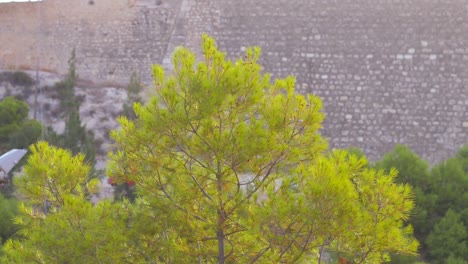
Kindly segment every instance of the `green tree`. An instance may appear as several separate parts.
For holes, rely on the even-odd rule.
[[[50,213],[46,216],[39,215],[30,209],[24,208],[19,223],[24,227],[14,238],[7,241],[3,248],[4,253],[1,263],[110,263],[143,263],[128,253],[129,243],[127,242],[128,228],[126,224],[129,218],[128,209],[123,203],[115,204],[105,201],[94,206],[89,202],[75,196],[65,196],[63,205],[60,211]]]
[[[34,120],[28,119],[29,107],[25,102],[13,97],[5,97],[0,103],[0,152],[5,152],[13,148],[28,148],[30,144],[34,143],[41,135],[41,124]]]
[[[403,228],[402,224],[412,207],[410,188],[392,183],[396,174],[392,171],[389,175],[365,168],[366,161],[339,151],[325,157],[326,143],[318,133],[323,116],[319,98],[310,95],[306,97],[294,93],[294,77],[289,77],[271,83],[269,75],[261,75],[261,66],[257,64],[259,48],[248,49],[245,59],[233,62],[225,60],[225,55],[217,50],[213,40],[205,36],[203,44],[204,62],[196,64],[194,54],[183,48],[176,50],[173,60],[175,75],[165,80],[163,68],[155,65],[153,73],[157,96],[144,107],[138,104],[133,107],[138,118],[133,121],[124,117],[120,119],[122,129],[112,134],[120,149],[112,156],[108,173],[120,182],[135,181],[141,199],[150,205],[151,211],[164,216],[164,233],[156,236],[175,243],[168,243],[166,250],[157,252],[157,256],[169,262],[189,263],[194,262],[263,262],[267,263],[290,262],[317,258],[324,249],[332,248],[346,253],[353,261],[374,263],[386,259],[389,252],[414,253],[418,244],[411,236],[411,228]]]
[[[452,261],[464,261],[468,260],[468,256],[462,255],[452,247],[447,245],[443,246],[441,241],[445,241],[447,235],[442,231],[442,227],[448,227],[447,218],[454,218],[453,214],[456,214],[462,225],[456,227],[459,232],[468,225],[468,195],[465,191],[468,187],[468,175],[465,169],[467,153],[466,147],[461,149],[456,156],[440,163],[434,167],[429,171],[427,163],[422,160],[408,148],[403,146],[398,146],[391,152],[386,154],[382,160],[376,164],[377,168],[388,170],[395,167],[399,172],[398,182],[410,184],[415,189],[415,198],[416,206],[409,222],[413,224],[415,231],[415,236],[421,241],[423,246],[420,251],[422,256],[430,260],[436,258],[439,263],[447,263],[449,256],[452,256]],[[404,261],[398,263],[407,263]],[[450,214],[447,212],[451,210]]]
[[[15,199],[7,199],[0,194],[0,242],[3,243],[14,234],[15,234],[18,228],[14,223],[13,219],[15,218],[18,213],[18,201]]]
[[[51,146],[46,142],[39,142],[30,148],[31,155],[28,159],[27,164],[24,168],[24,175],[15,179],[15,184],[19,193],[27,198],[29,202],[32,206],[39,207],[46,205],[53,211],[55,211],[62,207],[64,203],[64,196],[68,195],[72,195],[87,199],[90,193],[96,193],[97,179],[90,179],[90,166],[85,163],[85,158],[83,154],[78,154],[73,157],[69,151]]]
[[[55,136],[49,137],[48,140],[60,147],[68,149],[74,154],[80,153],[84,153],[88,162],[94,165],[95,161],[96,150],[94,138],[94,135],[82,125],[79,111],[80,105],[80,99],[75,94],[75,85],[78,77],[76,73],[76,59],[75,50],[73,50],[71,57],[68,62],[69,66],[68,72],[64,80],[56,84],[55,87],[59,95],[60,101],[60,106],[63,112],[63,116],[65,120],[65,130],[63,134],[57,137]]]
[[[20,130],[22,125],[27,118],[29,110],[28,106],[24,101],[18,100],[13,97],[5,97],[0,103],[0,151],[3,152],[7,151],[10,147],[10,138],[16,131]]]
[[[35,120],[28,119],[29,107],[25,102],[13,97],[5,97],[0,103],[0,155],[2,155],[6,152],[12,149],[17,148],[23,149],[28,147],[39,139],[42,133],[42,127],[40,123]],[[0,186],[0,191],[5,197],[10,198],[13,196],[14,190],[14,186],[10,184]],[[21,167],[25,163],[21,160],[20,163],[15,166],[15,170]],[[10,171],[8,177],[11,181],[14,171]]]
[[[123,115],[128,119],[132,120],[136,118],[135,113],[132,106],[136,103],[142,103],[142,99],[140,95],[141,91],[143,90],[143,86],[140,79],[139,75],[134,72],[131,76],[130,81],[127,87],[127,100],[123,107]],[[113,183],[114,187],[114,200],[129,199],[130,201],[134,201],[136,197],[134,186],[134,181],[126,182],[119,184]],[[115,181],[115,179],[111,178],[108,180],[111,182]]]
[[[464,184],[464,188],[462,193],[459,194],[464,198],[457,200],[461,200],[462,202],[461,206],[459,206],[459,212],[461,216],[461,218],[466,228],[467,226],[468,228],[468,194],[466,191],[468,188],[468,145],[466,145],[459,150],[455,157],[456,160],[458,160],[460,166],[461,166],[464,173],[464,177],[463,178],[457,177],[461,179],[461,183]],[[466,260],[467,262],[468,260],[468,255]],[[460,188],[457,189],[460,190]]]
[[[1,74],[1,78],[9,81],[12,85],[17,86],[21,86],[25,88],[29,88],[34,85],[35,81],[26,73],[21,71],[17,71],[13,72],[5,72]]]
[[[357,147],[352,146],[347,149],[347,151],[351,154],[357,156],[359,158],[363,157],[365,158],[366,156],[362,149],[361,149]]]
[[[124,105],[123,106],[123,116],[127,117],[129,119],[134,119],[136,118],[135,113],[133,109],[133,105],[136,103],[142,103],[141,93],[143,89],[143,85],[142,84],[139,76],[137,73],[133,73],[130,78],[129,85],[128,83],[127,90],[127,99]]]
[[[434,215],[435,210],[438,197],[436,193],[432,191],[433,187],[433,182],[430,176],[429,165],[416,154],[407,147],[403,145],[396,145],[392,151],[385,154],[381,161],[380,161],[373,165],[377,169],[382,169],[388,172],[395,168],[398,172],[398,176],[396,179],[397,183],[408,184],[414,189],[415,207],[411,215],[409,222],[413,225],[415,236],[419,241],[424,241],[438,219]]]
[[[445,161],[434,167],[431,172],[432,179],[434,183],[432,190],[438,197],[434,211],[435,217],[438,221],[427,240],[427,244],[432,248],[429,253],[441,263],[445,263],[450,255],[454,260],[461,260],[468,261],[468,247],[465,246],[468,242],[468,194],[466,191],[468,188],[468,174],[464,171],[465,160],[463,156],[464,149],[462,149],[456,156]],[[447,236],[450,232],[459,234],[451,239],[461,238],[464,234],[465,238],[457,242],[461,248],[463,244],[465,249],[464,253],[459,247],[451,247],[452,243],[446,240]],[[448,228],[451,224],[455,225],[444,231],[444,228]],[[444,240],[444,245],[440,244]],[[453,244],[456,241],[452,240]],[[454,223],[456,219],[457,223]]]
[[[468,174],[464,172],[463,164],[458,158],[451,158],[434,167],[431,172],[432,180],[434,182],[432,190],[438,197],[435,209],[435,214],[440,218],[442,218],[450,208],[451,209],[458,213],[468,209],[468,194],[466,191],[468,187]],[[466,224],[468,224],[468,219],[466,219]]]
[[[194,55],[186,49],[178,49],[174,56],[175,76],[165,80],[162,67],[154,66],[154,72],[157,94],[146,106],[135,105],[136,120],[121,117],[122,128],[112,134],[119,148],[111,157],[107,173],[120,182],[134,181],[139,195],[133,204],[125,201],[105,202],[93,206],[86,200],[96,181],[88,178],[90,168],[81,154],[72,157],[70,152],[52,147],[42,142],[34,146],[23,176],[17,179],[18,190],[28,201],[17,220],[22,227],[17,236],[6,243],[2,263],[273,263],[319,262],[325,251],[334,252],[354,263],[377,263],[388,259],[389,253],[415,254],[417,246],[411,228],[403,225],[413,205],[409,186],[395,184],[396,171],[385,172],[370,169],[365,159],[341,150],[327,152],[326,142],[318,133],[323,116],[319,98],[310,95],[306,97],[294,93],[294,79],[290,77],[271,83],[268,75],[263,75],[258,64],[259,49],[248,49],[245,60],[229,61],[217,50],[213,40],[205,36],[203,46],[205,61],[196,65]]]
[[[429,254],[434,263],[446,263],[446,261],[450,256],[455,261],[454,257],[463,259],[467,254],[468,250],[467,243],[468,234],[466,228],[460,220],[460,216],[455,212],[453,210],[449,209],[443,218],[435,225],[433,230],[427,238],[427,243],[430,248]]]
[[[16,148],[27,149],[30,145],[34,143],[41,137],[42,129],[42,125],[35,120],[25,120],[16,132],[11,135],[10,136],[8,144],[11,148]]]
[[[463,146],[458,152],[455,157],[457,159],[460,161],[463,167],[465,174],[468,174],[468,145],[464,146]]]
[[[40,142],[31,148],[31,154],[25,167],[24,174],[15,180],[19,192],[27,201],[21,208],[21,213],[16,221],[21,228],[17,235],[6,243],[3,249],[4,254],[1,263],[119,263],[123,260],[130,261],[131,257],[126,250],[128,243],[126,239],[129,214],[128,204],[123,203],[115,204],[105,201],[94,207],[89,200],[89,194],[96,191],[97,180],[89,178],[90,166],[84,163],[85,155],[79,154],[73,157],[69,151],[50,146],[45,142]]]
[[[468,264],[468,261],[464,260],[460,258],[455,257],[452,255],[447,259],[446,263],[449,264]]]

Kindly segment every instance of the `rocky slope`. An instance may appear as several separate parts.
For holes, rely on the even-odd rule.
[[[92,83],[83,81],[78,81],[75,89],[76,95],[82,99],[80,110],[81,120],[84,125],[95,134],[95,138],[99,147],[99,152],[100,156],[104,155],[109,149],[111,142],[108,137],[109,131],[118,127],[116,119],[121,113],[123,105],[127,97],[125,88],[119,87],[112,87],[108,86],[100,87],[96,86]],[[6,78],[0,78],[0,100],[9,95],[15,96],[27,102],[30,107],[30,118],[35,118],[46,126],[50,126],[58,133],[62,133],[64,129],[65,124],[60,112],[59,107],[60,102],[57,93],[54,89],[54,84],[62,80],[63,77],[52,73],[44,72],[38,72],[39,85],[26,86],[16,85]],[[25,71],[32,79],[36,79],[36,73],[32,71]],[[0,71],[0,74],[7,74],[12,72]]]
[[[127,97],[126,89],[123,87],[97,86],[90,82],[79,80],[75,89],[76,95],[82,99],[80,110],[81,119],[83,125],[94,133],[97,147],[97,169],[103,169],[106,163],[106,153],[112,149],[112,142],[109,137],[109,131],[119,128],[116,119],[121,113]],[[13,72],[5,71],[0,71],[0,100],[8,96],[14,96],[22,100],[27,102],[30,107],[30,118],[35,118],[45,125],[53,128],[55,132],[62,133],[64,129],[65,124],[60,112],[59,107],[60,103],[57,92],[54,88],[55,84],[63,79],[63,76],[47,72],[24,71],[30,76],[32,80],[38,79],[38,85],[34,84],[24,85],[25,81],[11,78]],[[112,189],[104,179],[101,184],[101,190],[100,197],[108,197],[112,195]]]

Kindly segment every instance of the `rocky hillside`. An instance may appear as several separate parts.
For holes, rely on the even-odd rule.
[[[30,118],[35,118],[41,122],[46,126],[50,126],[56,133],[62,133],[65,126],[64,120],[59,108],[60,102],[58,93],[54,87],[55,84],[63,79],[63,76],[47,72],[37,72],[38,85],[36,85],[36,72],[32,71],[20,72],[0,71],[0,100],[8,96],[14,96],[22,100],[27,102],[30,107]],[[97,149],[97,169],[104,168],[106,161],[106,153],[112,149],[112,142],[109,137],[109,132],[113,129],[119,128],[116,119],[122,112],[123,106],[127,98],[127,93],[125,87],[97,86],[92,83],[81,80],[79,80],[75,89],[76,94],[80,99],[81,103],[80,110],[81,119],[86,128],[93,132],[95,137]],[[112,193],[112,188],[103,180],[101,187],[101,192],[100,196],[110,196]]]
[[[58,133],[62,133],[64,129],[65,124],[60,112],[59,107],[60,103],[57,92],[54,88],[55,83],[61,81],[63,77],[52,73],[44,72],[38,72],[39,84],[31,83],[23,76],[7,71],[0,71],[0,99],[10,96],[15,96],[27,102],[30,107],[30,118],[35,118],[40,121],[46,126],[50,126]],[[82,123],[90,130],[94,133],[97,145],[99,146],[98,153],[101,160],[106,153],[110,148],[109,131],[118,127],[116,119],[121,113],[123,105],[127,97],[125,88],[119,87],[97,87],[93,83],[82,81],[78,81],[75,91],[81,101],[80,112]],[[36,80],[36,72],[30,71],[24,72],[30,76],[32,80]]]

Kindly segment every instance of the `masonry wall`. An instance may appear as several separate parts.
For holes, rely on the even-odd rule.
[[[64,73],[67,69],[67,63],[72,51],[74,47],[77,55],[77,66],[80,77],[98,82],[127,83],[132,72],[144,69],[146,74],[152,64],[161,62],[166,52],[181,0],[173,0],[165,2],[151,1],[141,1],[137,3],[132,0],[46,0],[41,2],[0,4],[0,41],[3,49],[0,53],[0,65],[8,69],[23,68],[35,68],[37,64],[41,69],[55,72]]]
[[[297,76],[297,86],[302,93],[315,93],[323,98],[327,118],[324,124],[323,134],[329,137],[332,147],[360,146],[374,160],[398,143],[406,144],[431,162],[439,161],[451,155],[468,140],[468,3],[464,0],[208,0],[96,0],[90,6],[88,0],[47,0],[41,3],[0,4],[0,63],[5,67],[35,66],[39,49],[40,66],[58,72],[66,72],[66,61],[72,47],[76,47],[80,76],[96,81],[126,83],[131,72],[138,70],[146,81],[150,80],[150,64],[161,63],[170,69],[170,56],[175,47],[186,44],[200,54],[199,43],[201,33],[206,32],[212,35],[231,58],[240,57],[247,46],[257,45],[262,47],[265,71],[272,72],[276,78],[292,74]]]
[[[215,34],[221,46],[230,54],[241,55],[244,46],[257,45],[263,47],[265,69],[279,76],[296,75],[298,85],[303,92],[315,93],[323,98],[327,117],[324,126],[324,134],[330,138],[331,145],[337,147],[360,146],[372,157],[378,157],[398,143],[406,144],[420,154],[432,161],[441,160],[463,144],[468,144],[468,2],[457,0],[444,1],[432,0],[408,0],[402,1],[380,0],[341,0],[337,1],[321,0],[255,1],[244,0],[234,1],[223,0],[220,6],[222,11],[221,24]]]

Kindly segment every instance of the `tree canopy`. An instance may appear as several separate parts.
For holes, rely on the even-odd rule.
[[[68,62],[69,68],[66,77],[61,81],[55,84],[55,89],[57,90],[60,100],[60,105],[65,123],[65,128],[63,134],[57,136],[55,133],[51,133],[48,138],[50,142],[62,148],[69,149],[74,154],[81,153],[85,154],[86,160],[94,165],[95,161],[96,149],[94,137],[91,131],[87,130],[86,126],[82,125],[79,111],[81,102],[79,97],[75,93],[75,84],[78,77],[76,73],[76,60],[75,51],[74,49]]]
[[[312,95],[303,96],[294,92],[294,77],[272,81],[257,62],[260,54],[260,48],[248,49],[244,58],[233,62],[225,59],[225,55],[218,50],[213,40],[205,36],[203,43],[204,59],[200,64],[189,50],[180,47],[173,56],[174,75],[166,79],[162,66],[154,66],[153,71],[156,96],[145,106],[135,104],[135,121],[120,118],[121,130],[112,133],[120,150],[112,155],[108,173],[122,182],[135,181],[139,195],[155,211],[164,216],[165,235],[170,241],[179,241],[166,257],[180,262],[192,262],[198,260],[205,262],[288,262],[320,256],[320,249],[331,248],[343,252],[356,261],[381,261],[390,251],[412,253],[416,250],[417,242],[411,238],[411,229],[401,226],[413,205],[409,187],[393,183],[395,172],[389,174],[365,168],[365,161],[343,151],[327,152],[327,143],[318,133],[323,117],[320,98]]]
[[[40,137],[41,133],[41,125],[37,121],[28,119],[29,107],[26,102],[20,100],[10,96],[5,98],[0,101],[0,150],[1,154],[13,148],[26,148]]]
[[[463,147],[456,155],[430,168],[428,164],[420,158],[407,147],[398,144],[395,149],[385,155],[382,160],[376,163],[375,167],[389,171],[395,169],[399,171],[399,175],[396,179],[397,182],[411,185],[414,189],[416,205],[408,222],[413,225],[416,238],[421,242],[420,255],[432,263],[468,263],[468,257],[468,228],[468,195],[466,191],[468,186],[467,146]],[[409,263],[405,261],[391,263]]]
[[[270,75],[263,73],[259,62],[260,48],[248,48],[245,58],[234,61],[227,60],[211,38],[203,36],[203,61],[197,62],[193,53],[184,48],[177,49],[173,56],[174,74],[167,78],[161,66],[153,66],[154,96],[147,105],[134,104],[135,119],[119,118],[121,128],[112,133],[117,150],[109,156],[108,175],[121,183],[134,181],[137,197],[133,205],[124,201],[106,202],[92,207],[83,194],[87,183],[83,155],[72,157],[70,153],[41,143],[34,147],[23,180],[18,180],[18,190],[27,197],[32,205],[46,204],[51,208],[48,214],[34,214],[34,207],[25,207],[20,223],[27,223],[18,239],[10,240],[6,247],[3,263],[27,263],[37,261],[52,263],[118,263],[131,262],[177,263],[298,263],[309,261],[323,262],[327,252],[332,252],[353,263],[377,263],[387,260],[390,253],[415,254],[418,244],[412,236],[412,227],[404,225],[413,206],[411,187],[395,183],[396,172],[369,168],[366,159],[342,150],[328,151],[327,142],[319,133],[323,117],[321,100],[317,96],[294,93],[295,80],[292,76],[272,81]],[[104,236],[97,235],[107,228],[113,228]],[[82,256],[67,260],[63,254]],[[35,179],[37,183],[30,183],[27,179]],[[101,250],[90,239],[100,244]],[[70,246],[72,240],[80,240]]]

